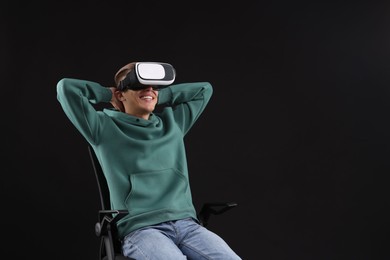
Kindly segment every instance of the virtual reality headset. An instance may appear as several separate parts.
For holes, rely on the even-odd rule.
[[[122,91],[126,89],[139,90],[151,86],[156,89],[164,88],[173,83],[175,79],[176,75],[175,68],[174,70],[173,66],[167,63],[157,62],[137,62],[134,69],[128,73],[124,79],[119,83],[118,89]]]

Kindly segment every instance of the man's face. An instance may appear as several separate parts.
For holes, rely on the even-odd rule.
[[[145,88],[140,90],[129,90],[122,92],[122,94],[124,98],[123,103],[127,103],[129,108],[130,108],[130,114],[139,115],[149,114],[153,112],[157,103],[158,99],[158,91],[152,88],[154,87],[150,86],[149,86]]]

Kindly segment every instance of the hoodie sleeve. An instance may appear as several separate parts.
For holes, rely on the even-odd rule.
[[[111,91],[97,83],[90,81],[67,78],[62,78],[57,84],[57,99],[60,103],[66,115],[74,125],[87,140],[88,142],[93,143],[96,141],[100,127],[101,116],[92,105],[104,102],[109,103],[112,97]]]
[[[211,97],[213,92],[213,88],[209,82],[197,82],[195,83],[184,83],[180,84],[172,85],[159,91],[159,104],[163,104],[172,107],[176,123],[177,123],[182,130],[185,135],[203,112]]]

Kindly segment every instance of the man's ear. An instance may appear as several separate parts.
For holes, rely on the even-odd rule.
[[[124,100],[125,102],[125,97],[123,96],[123,92],[118,90],[116,90],[115,93],[114,93],[117,99],[123,102]]]

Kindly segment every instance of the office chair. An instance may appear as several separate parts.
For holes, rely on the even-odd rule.
[[[100,238],[99,260],[135,260],[124,256],[123,257],[121,247],[121,242],[118,237],[117,232],[116,223],[128,213],[128,210],[116,209],[111,209],[109,190],[107,183],[99,162],[93,149],[89,144],[88,149],[98,186],[99,194],[101,205],[101,210],[98,211],[98,221],[95,225],[95,235]],[[201,208],[197,216],[202,226],[207,227],[209,219],[211,215],[219,215],[236,206],[237,206],[237,203],[223,203],[218,202],[214,203],[204,203]]]

